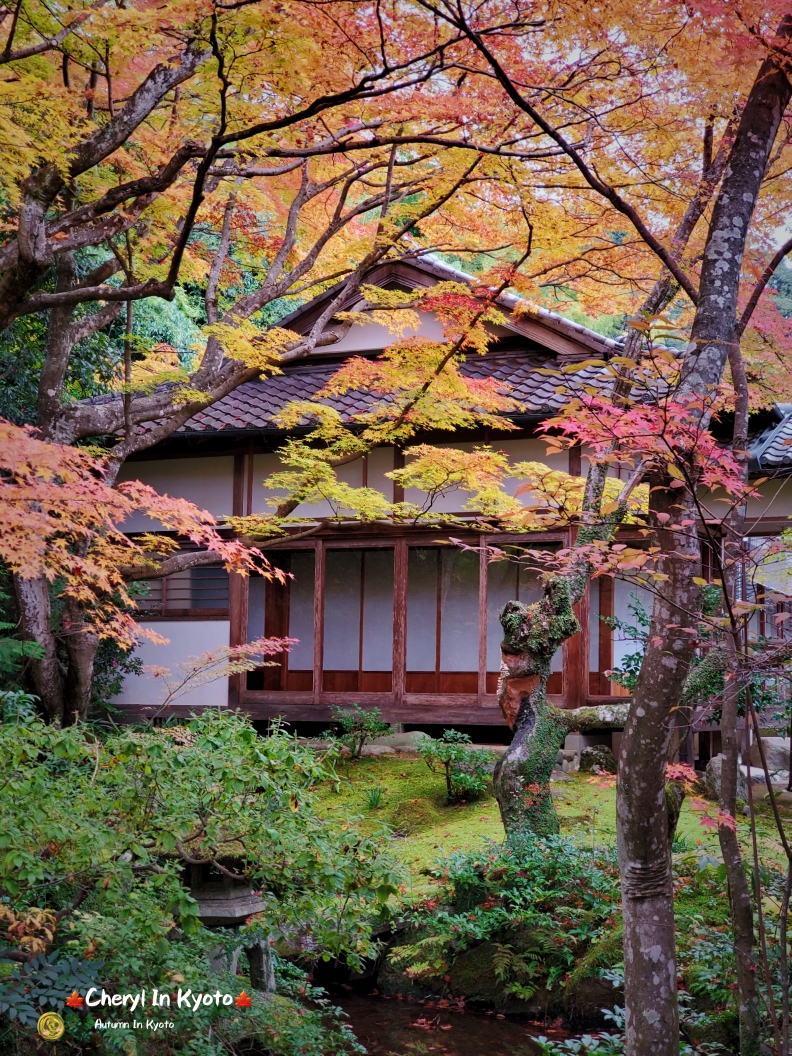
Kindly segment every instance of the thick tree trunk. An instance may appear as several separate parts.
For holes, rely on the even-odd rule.
[[[66,605],[64,614],[62,640],[68,659],[64,688],[63,721],[64,725],[70,725],[77,721],[84,721],[87,717],[91,699],[94,669],[94,663],[100,638],[86,621],[84,608],[76,603],[70,602]]]
[[[555,577],[547,583],[542,600],[527,606],[515,601],[508,603],[500,615],[505,637],[502,644],[502,665],[498,697],[502,712],[514,733],[511,745],[498,762],[494,775],[494,786],[505,830],[510,837],[526,830],[541,834],[558,833],[559,825],[550,794],[549,781],[559,748],[563,744],[566,728],[557,709],[551,708],[546,699],[546,688],[552,657],[561,642],[579,630],[579,624],[572,610],[572,596],[569,583],[561,577]]]
[[[61,722],[63,716],[64,694],[64,671],[57,652],[57,640],[51,625],[52,615],[50,597],[50,586],[44,578],[30,579],[14,576],[14,586],[22,633],[24,638],[38,643],[44,651],[43,659],[31,661],[29,669],[35,692],[38,697],[45,716],[49,722]]]
[[[554,708],[546,699],[546,688],[552,656],[562,641],[580,629],[572,608],[575,598],[567,580],[557,577],[548,581],[542,600],[530,606],[509,601],[500,616],[504,632],[498,699],[504,717],[514,732],[511,744],[499,761],[494,772],[494,787],[506,833],[510,838],[530,831],[541,836],[559,832],[559,823],[550,792],[550,777],[560,749],[568,732],[622,728],[627,716],[627,705],[607,705],[570,710]]]
[[[694,528],[683,534],[660,529],[657,534],[662,551],[661,570],[669,578],[658,586],[646,652],[622,738],[617,795],[617,838],[621,877],[624,936],[626,1036],[627,1052],[636,1056],[679,1056],[679,1036],[669,813],[666,801],[665,765],[672,734],[674,705],[679,701],[694,650],[700,590],[691,579],[699,573],[699,542]],[[652,492],[653,515],[668,513],[676,521],[679,516],[677,492],[661,488]]]

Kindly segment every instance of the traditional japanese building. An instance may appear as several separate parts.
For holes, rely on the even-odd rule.
[[[504,727],[495,697],[500,661],[498,612],[509,599],[530,600],[538,595],[538,579],[511,561],[488,563],[482,552],[441,544],[451,536],[479,547],[489,539],[478,532],[380,524],[339,529],[330,524],[312,535],[267,544],[267,557],[292,575],[285,584],[227,575],[221,568],[197,568],[155,583],[141,606],[141,620],[170,640],[168,646],[141,645],[143,662],[172,668],[200,652],[266,635],[300,639],[279,664],[206,685],[179,698],[176,709],[206,705],[239,707],[260,721],[280,716],[294,723],[327,723],[332,705],[355,702],[380,708],[386,719],[407,724]],[[268,511],[264,480],[280,466],[276,452],[286,437],[273,418],[292,399],[313,399],[347,356],[376,356],[394,339],[385,328],[373,322],[347,329],[331,323],[328,343],[276,376],[246,384],[196,416],[170,438],[124,466],[122,479],[140,479],[162,492],[185,497],[218,517]],[[503,379],[523,408],[512,416],[516,431],[427,434],[414,441],[468,448],[487,441],[513,461],[539,461],[577,475],[585,470],[585,454],[578,449],[549,456],[537,428],[563,404],[562,382],[603,384],[603,366],[619,344],[547,310],[513,317],[514,299],[502,299],[506,325],[494,327],[489,353],[470,356],[462,369],[470,376]],[[555,658],[549,688],[550,700],[567,707],[624,698],[626,691],[609,680],[607,673],[637,647],[599,617],[614,615],[632,623],[629,608],[641,591],[627,583],[605,577],[593,581],[578,608],[582,631],[565,643]],[[750,535],[758,538],[781,531],[792,511],[792,414],[781,407],[763,417],[752,448],[755,473],[770,477],[749,510]],[[410,452],[383,446],[338,472],[349,485],[379,488],[390,502],[420,497],[402,494],[385,473],[404,464]],[[376,268],[366,281],[387,288],[410,289],[464,276],[443,264],[424,260],[419,263],[389,263]],[[118,703],[134,716],[162,701],[162,684],[147,675],[128,678]],[[300,333],[308,331],[335,291],[330,290],[296,311],[281,324]],[[363,409],[371,397],[362,392],[328,400],[345,418]],[[551,531],[526,534],[533,548],[569,545],[571,532]],[[434,509],[462,515],[467,492],[445,494]],[[424,312],[419,333],[433,338],[443,334],[436,318]],[[298,510],[318,523],[332,511],[319,505]],[[156,528],[141,518],[124,526],[131,532]],[[625,539],[639,539],[634,530],[623,529]],[[560,369],[580,363],[571,374]]]

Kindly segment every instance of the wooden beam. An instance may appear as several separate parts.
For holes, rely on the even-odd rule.
[[[470,706],[451,705],[442,709],[432,706],[404,706],[386,705],[382,707],[383,718],[391,723],[429,724],[483,725],[505,727],[506,723],[498,708],[480,708],[474,705]],[[264,720],[281,717],[288,721],[309,721],[328,722],[332,718],[330,704],[318,706],[310,703],[273,704],[244,701],[239,708],[253,720]],[[125,708],[120,721],[138,722],[150,718],[155,710],[158,717],[178,716],[187,719],[191,713],[208,710],[200,706],[177,706],[161,711],[153,707],[149,708],[137,706]]]

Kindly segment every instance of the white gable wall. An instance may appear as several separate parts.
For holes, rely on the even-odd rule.
[[[443,326],[435,313],[419,312],[420,324],[418,328],[409,328],[400,333],[394,333],[384,325],[374,322],[354,324],[340,341],[317,349],[315,354],[328,353],[336,354],[340,352],[351,353],[384,349],[407,337],[418,336],[436,341],[444,340]],[[339,325],[334,323],[329,329],[337,329]]]

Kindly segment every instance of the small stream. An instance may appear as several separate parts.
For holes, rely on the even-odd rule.
[[[348,1015],[350,1025],[370,1056],[493,1056],[535,1056],[541,1051],[531,1038],[541,1034],[557,1039],[568,1035],[566,1031],[541,1028],[522,1020],[466,1011],[398,1001],[394,999],[335,991],[331,997]]]

